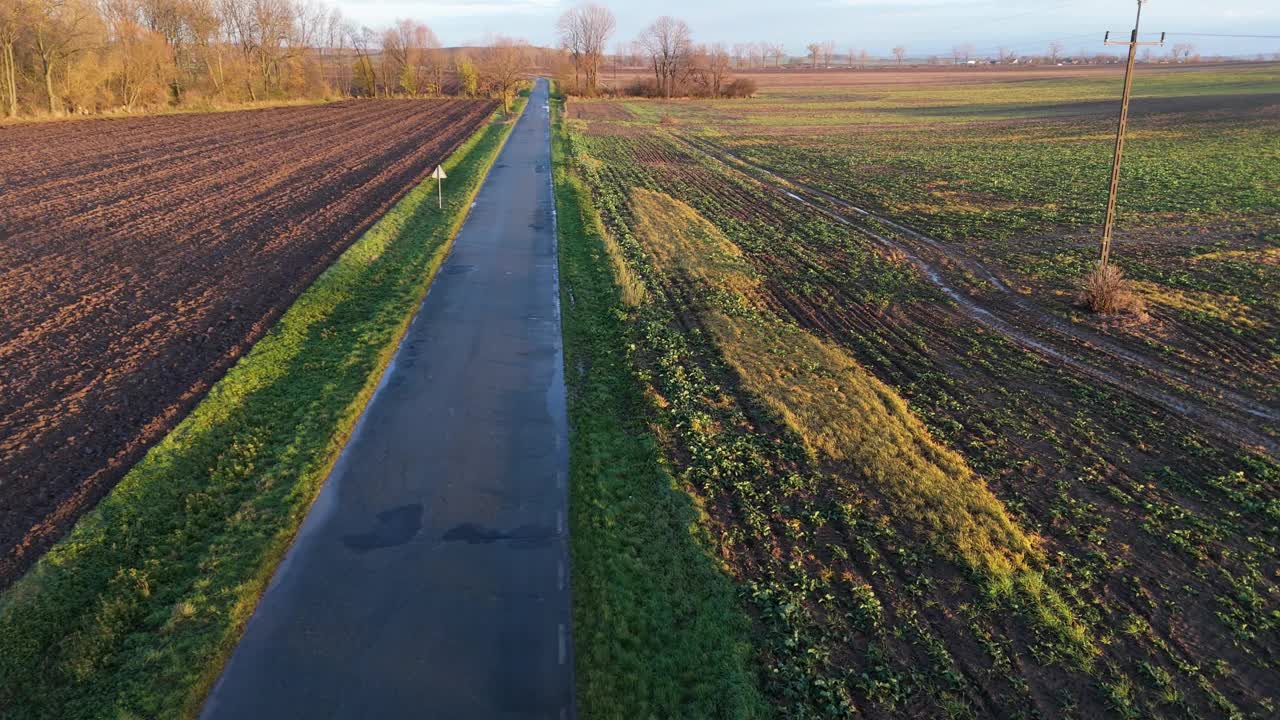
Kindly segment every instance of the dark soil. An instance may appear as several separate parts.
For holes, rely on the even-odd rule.
[[[0,129],[0,375],[0,589],[9,584],[117,483],[132,465],[181,418],[317,276],[372,223],[485,121],[496,105],[477,101],[358,101],[330,105],[215,114],[23,125]]]

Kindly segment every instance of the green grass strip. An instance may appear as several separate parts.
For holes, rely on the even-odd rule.
[[[120,482],[118,486],[0,600],[0,716],[7,718],[165,718],[194,716],[230,654],[281,556],[287,549],[435,275],[512,126],[495,121],[478,131],[444,164],[450,176],[445,210],[437,209],[435,181],[422,182],[352,246],[298,298],[269,333],[210,392],[208,396]]]
[[[626,352],[630,342],[624,300],[588,191],[567,165],[564,131],[558,122],[553,137],[565,354],[571,434],[570,524],[577,688],[580,716],[587,718],[753,718],[767,715],[758,690],[749,620],[735,596],[735,585],[711,554],[695,503],[675,483],[663,460],[659,445],[645,420],[650,408]]]

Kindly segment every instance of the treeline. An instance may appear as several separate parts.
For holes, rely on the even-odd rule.
[[[165,106],[198,106],[276,100],[385,95],[431,96],[435,95],[496,96],[509,101],[537,53],[521,41],[499,38],[483,49],[443,49],[428,25],[410,20],[398,21],[392,28],[379,32],[346,19],[338,9],[302,0],[0,0],[0,111],[6,116],[128,111]]]
[[[697,96],[704,97],[751,97],[756,91],[755,83],[748,79],[732,80],[730,71],[734,58],[722,44],[695,44],[688,24],[684,20],[662,15],[643,30],[630,47],[637,60],[651,69],[654,78],[638,80],[623,91],[628,94],[655,97]],[[566,11],[559,19],[558,28],[561,48],[569,62],[572,71],[562,73],[562,84],[573,94],[592,96],[602,91],[599,81],[600,68],[605,58],[606,46],[614,31],[616,23],[611,10],[597,4],[587,3]]]

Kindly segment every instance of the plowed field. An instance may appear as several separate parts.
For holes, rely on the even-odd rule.
[[[316,276],[378,217],[488,119],[496,104],[476,101],[363,101],[320,106],[229,113],[29,125],[0,129],[0,585],[5,586],[113,486],[150,445],[171,428]]]

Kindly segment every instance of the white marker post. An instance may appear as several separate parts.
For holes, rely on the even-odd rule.
[[[430,177],[437,179],[438,193],[438,203],[441,210],[443,206],[442,193],[443,181],[447,176],[442,166],[437,166],[437,167]]]

